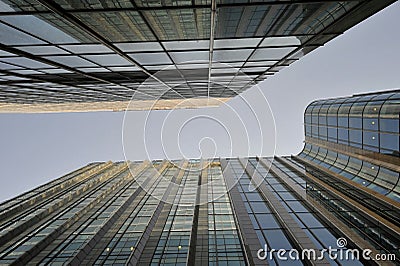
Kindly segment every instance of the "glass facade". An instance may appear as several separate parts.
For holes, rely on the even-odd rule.
[[[304,115],[306,144],[299,157],[319,168],[324,169],[331,173],[339,175],[373,191],[383,195],[400,203],[400,171],[399,164],[400,150],[399,146],[400,134],[399,126],[400,116],[400,91],[389,91],[342,98],[315,101],[307,107]]]
[[[307,144],[303,151],[299,156],[329,170],[353,181],[361,185],[371,189],[392,199],[400,203],[400,182],[399,184],[400,173],[396,171],[380,166],[376,163],[372,163],[358,159],[354,157],[328,150],[324,148]]]
[[[197,98],[201,97],[230,98],[272,75],[376,12],[395,1],[311,1],[303,2],[199,0],[189,1],[83,1],[1,0],[0,5],[0,31],[2,36],[0,46],[0,112],[18,111],[22,112],[47,111],[71,111],[78,106],[70,103],[84,103],[81,109],[93,110],[95,106],[88,103],[109,102],[116,103],[130,100],[136,91],[141,92],[136,100]],[[19,104],[42,104],[39,109],[24,107]],[[390,136],[382,135],[381,143],[391,142]],[[56,109],[50,104],[67,104]],[[145,86],[140,85],[150,77]]]
[[[307,164],[298,161],[294,158],[279,158],[282,166],[293,171],[295,178],[303,178],[306,182],[306,188],[307,194],[315,199],[348,227],[355,231],[382,253],[392,253],[399,257],[400,236],[397,229],[399,222],[399,208],[395,205],[389,205],[382,202],[370,195],[360,191],[355,187],[334,179],[318,167],[311,167]],[[322,182],[315,182],[315,180],[309,178],[310,174]]]
[[[286,158],[285,162],[295,168],[305,176],[307,180],[306,188],[307,194],[313,197],[377,248],[394,250],[397,255],[400,241],[398,231],[400,212],[400,150],[399,146],[400,134],[399,128],[400,114],[400,91],[393,90],[331,99],[314,101],[306,108],[304,116],[305,132],[305,145],[301,153],[291,158]]]
[[[398,212],[378,206],[381,210],[374,213],[382,218],[381,223],[377,225],[367,213],[348,204],[348,201],[309,177],[309,166],[293,158],[252,158],[206,160],[99,163],[93,163],[15,198],[1,204],[0,264],[17,263],[47,265],[52,264],[117,265],[134,264],[167,265],[184,265],[202,262],[211,265],[301,265],[311,263],[311,259],[282,260],[275,251],[281,249],[289,252],[296,250],[300,252],[307,247],[322,253],[322,261],[335,265],[362,265],[362,260],[355,259],[331,258],[323,250],[330,247],[337,248],[337,239],[344,236],[348,237],[348,245],[337,249],[345,252],[351,249],[361,250],[363,242],[366,238],[372,250],[377,253],[398,254],[400,239],[395,228],[388,228],[383,219],[398,225]],[[316,171],[312,175],[332,186],[332,182]],[[257,250],[263,249],[272,256],[264,259],[258,257]],[[303,195],[308,195],[324,203],[319,207],[309,197]],[[198,204],[201,198],[209,199],[203,204]],[[338,188],[344,184],[338,183],[333,186]],[[326,210],[333,216],[327,217]]]
[[[400,131],[399,127],[400,115],[400,91],[394,91],[392,92],[355,96],[354,97],[315,101],[308,106],[305,112],[305,133],[306,137],[316,138],[330,142],[342,144],[362,149],[398,157],[400,156],[399,149]]]

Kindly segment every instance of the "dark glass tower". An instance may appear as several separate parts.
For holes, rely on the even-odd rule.
[[[272,75],[394,2],[394,0],[350,1],[283,1],[177,0],[125,1],[95,0],[87,1],[65,0],[0,0],[0,112],[52,112],[174,108],[186,99],[193,99],[190,106],[216,105],[228,100]],[[153,107],[145,101],[160,99],[159,105]],[[139,106],[127,106],[133,95]],[[221,100],[213,102],[201,101],[203,97]]]
[[[67,263],[73,264],[110,265],[174,265],[178,264],[207,265],[314,265],[330,263],[334,265],[375,265],[382,262],[367,259],[385,258],[388,264],[399,263],[400,229],[399,178],[398,147],[387,145],[375,144],[368,139],[375,135],[380,141],[381,134],[399,136],[399,91],[380,93],[320,101],[310,104],[305,113],[306,143],[304,150],[297,156],[268,158],[254,157],[180,161],[93,163],[6,202],[0,204],[0,264],[28,264],[53,265]],[[349,132],[359,129],[362,139],[344,138],[338,132],[343,129]],[[361,253],[366,250],[372,251],[367,258],[360,255],[355,260],[348,252]],[[296,258],[296,253],[312,252],[307,256]],[[330,249],[336,249],[331,257]]]

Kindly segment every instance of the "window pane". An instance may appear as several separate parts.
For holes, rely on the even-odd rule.
[[[363,121],[363,127],[364,129],[373,130],[378,130],[378,119],[374,118],[364,118]]]
[[[380,130],[382,131],[398,133],[399,131],[399,119],[394,119],[380,118],[379,123],[380,121]]]
[[[350,117],[349,120],[349,127],[354,128],[362,128],[362,118],[360,117]]]
[[[381,133],[380,136],[380,146],[383,148],[390,150],[397,151],[398,153],[399,149],[399,137],[398,135],[388,134]]]
[[[360,143],[362,143],[362,131],[360,130],[349,130],[349,138],[351,142]]]

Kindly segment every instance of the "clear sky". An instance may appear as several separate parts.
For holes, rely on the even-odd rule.
[[[288,155],[297,153],[302,149],[304,137],[303,128],[303,112],[308,103],[316,99],[351,95],[357,93],[400,88],[400,57],[398,49],[400,45],[400,2],[396,3],[346,32],[324,46],[316,50],[262,83],[256,88],[251,89],[243,94],[243,98],[234,99],[227,105],[220,108],[197,110],[158,111],[151,113],[146,123],[147,112],[132,112],[128,114],[123,128],[124,113],[115,112],[48,114],[0,114],[0,201],[10,198],[93,161],[124,160],[124,147],[128,159],[135,160],[190,157],[208,156]],[[276,132],[271,113],[271,109],[276,123]],[[264,97],[259,93],[263,93],[269,104],[269,108]]]

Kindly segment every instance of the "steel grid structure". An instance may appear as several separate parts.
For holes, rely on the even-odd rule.
[[[89,110],[123,110],[136,91],[141,93],[134,97],[137,101],[158,99],[165,100],[182,100],[190,98],[219,98],[226,101],[277,72],[395,1],[281,1],[175,0],[151,1],[133,0],[129,1],[17,0],[1,0],[0,8],[0,112],[32,112]],[[190,106],[207,106],[207,101],[200,101]],[[159,104],[163,109],[169,107]]]

